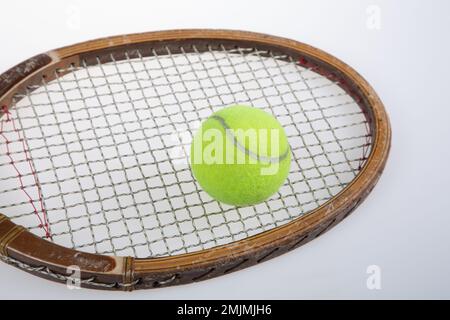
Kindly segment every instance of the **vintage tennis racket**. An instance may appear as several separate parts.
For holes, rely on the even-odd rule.
[[[310,46],[291,40],[249,32],[214,30],[177,30],[112,37],[83,43],[40,54],[0,75],[0,260],[43,278],[64,282],[71,279],[77,267],[81,272],[81,286],[93,288],[129,290],[187,283],[222,275],[269,259],[299,246],[317,237],[346,217],[371,191],[384,168],[390,145],[390,125],[382,103],[368,83],[350,67],[332,56]],[[188,155],[192,136],[203,120],[219,109],[232,104],[244,104],[262,108],[276,117],[285,129],[292,152],[291,170],[286,182],[276,194],[262,204],[246,207],[233,207],[216,202],[200,189],[190,170]]]

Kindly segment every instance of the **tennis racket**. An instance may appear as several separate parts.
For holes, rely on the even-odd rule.
[[[259,263],[295,248],[319,236],[342,220],[365,198],[375,185],[385,165],[389,150],[391,133],[388,117],[378,96],[366,81],[350,67],[327,53],[296,41],[250,32],[215,30],[177,30],[120,36],[86,42],[40,54],[3,73],[0,81],[0,260],[46,279],[64,282],[71,280],[75,269],[79,270],[79,284],[88,288],[129,290],[173,285],[208,279]],[[212,113],[232,104],[252,105],[270,113],[284,126],[292,152],[291,170],[285,183],[268,201],[252,206],[236,207],[217,202],[201,189],[191,173],[188,154],[193,134]]]

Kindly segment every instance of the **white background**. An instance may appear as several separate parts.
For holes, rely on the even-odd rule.
[[[393,129],[392,150],[385,173],[371,195],[350,217],[316,240],[294,251],[256,266],[218,278],[188,285],[129,293],[86,290],[69,290],[65,286],[37,278],[5,264],[0,264],[0,298],[121,299],[125,298],[164,299],[244,299],[358,298],[369,299],[392,298],[450,298],[450,175],[448,171],[450,160],[450,106],[446,97],[450,90],[450,1],[387,1],[368,0],[316,1],[282,0],[172,1],[91,1],[31,1],[15,0],[1,2],[0,37],[2,43],[0,65],[0,73],[31,56],[58,47],[110,35],[178,28],[223,28],[256,31],[295,39],[323,49],[353,66],[371,83],[382,99],[390,116]],[[367,267],[377,265],[381,272],[381,290],[369,290],[367,286]]]

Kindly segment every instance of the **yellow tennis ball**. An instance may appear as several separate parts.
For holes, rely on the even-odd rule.
[[[240,206],[252,205],[263,201],[275,193],[284,182],[289,172],[291,159],[291,152],[284,129],[274,117],[260,109],[248,106],[236,105],[219,110],[203,122],[201,127],[195,135],[191,147],[191,167],[194,175],[200,185],[210,196],[223,203]]]

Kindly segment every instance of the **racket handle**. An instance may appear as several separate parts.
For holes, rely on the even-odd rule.
[[[59,245],[41,238],[33,234],[23,227],[16,224],[3,214],[0,214],[0,259],[24,270],[42,277],[62,282],[72,274],[74,267],[80,270],[82,280],[83,279],[95,278],[97,282],[112,283],[128,283],[132,281],[132,272],[130,271],[133,265],[133,258],[125,257],[115,257],[86,253],[63,247]],[[128,289],[125,285],[122,289],[126,290]]]
[[[25,231],[25,228],[17,225],[12,222],[4,215],[0,213],[0,255],[4,256],[8,256],[7,250],[10,243],[14,241],[18,237],[19,237],[21,233]]]

